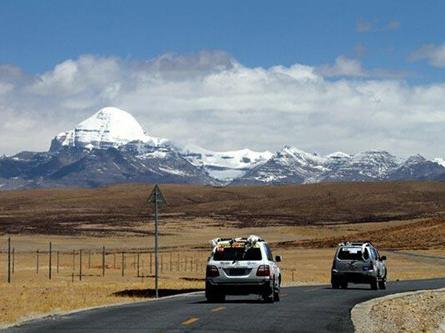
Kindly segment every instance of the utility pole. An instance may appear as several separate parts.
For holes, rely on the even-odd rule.
[[[149,201],[152,203],[154,210],[155,236],[154,242],[155,262],[155,295],[157,299],[159,297],[158,284],[159,267],[158,256],[158,239],[159,235],[158,230],[158,210],[160,205],[167,203],[157,183],[149,196]]]
[[[52,278],[52,242],[49,242],[49,257],[48,274],[49,280],[53,279]]]

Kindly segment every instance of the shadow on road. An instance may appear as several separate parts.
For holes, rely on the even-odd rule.
[[[155,289],[128,289],[112,293],[112,296],[123,297],[149,298],[155,297]],[[159,289],[159,296],[162,297],[181,294],[193,292],[202,291],[202,289]]]
[[[221,302],[216,302],[218,301],[212,302],[210,302],[205,300],[193,302],[189,303],[191,304],[265,304],[265,302],[261,299],[226,299],[225,301]]]

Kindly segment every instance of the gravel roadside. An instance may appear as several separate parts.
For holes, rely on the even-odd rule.
[[[375,299],[356,305],[351,312],[351,316],[355,329],[355,333],[395,333],[399,332],[408,333],[445,333],[445,288],[432,291],[420,291],[396,294]]]

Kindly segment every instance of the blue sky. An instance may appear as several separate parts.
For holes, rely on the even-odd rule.
[[[430,66],[424,61],[413,62],[408,60],[410,53],[425,44],[438,44],[443,42],[445,29],[445,3],[441,1],[231,1],[80,1],[50,0],[38,1],[2,0],[0,4],[0,63],[14,64],[32,73],[40,73],[49,70],[58,62],[84,54],[140,59],[152,58],[167,52],[182,54],[192,53],[205,49],[225,50],[246,66],[290,65],[296,63],[316,65],[333,63],[336,57],[342,55],[352,58],[358,58],[366,68],[380,68],[407,72],[409,81],[431,82],[443,79],[443,71]],[[357,31],[360,24],[364,27],[366,31]]]
[[[132,113],[150,135],[167,138],[176,142],[192,144],[215,150],[250,149],[278,151],[284,145],[292,145],[304,150],[324,154],[340,150],[349,154],[377,148],[403,156],[420,153],[430,158],[445,157],[443,134],[445,127],[445,1],[327,1],[179,0],[175,1],[31,0],[0,0],[0,153],[12,154],[21,150],[46,150],[55,134],[71,128],[104,106],[116,106]]]

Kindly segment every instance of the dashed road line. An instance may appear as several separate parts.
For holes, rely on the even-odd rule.
[[[182,322],[182,325],[190,325],[196,322],[197,320],[198,322],[198,318],[196,317],[192,317]]]
[[[218,312],[223,310],[226,308],[223,306],[219,307],[217,307],[210,310],[212,312]]]

